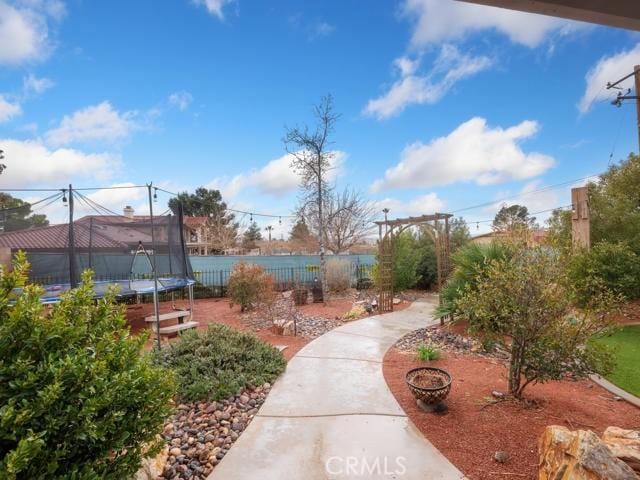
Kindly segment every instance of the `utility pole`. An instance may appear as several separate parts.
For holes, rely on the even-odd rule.
[[[633,72],[613,83],[608,83],[606,87],[608,89],[615,88],[620,90],[621,88],[617,86],[622,82],[633,76],[635,81],[635,95],[630,95],[632,89],[627,89],[626,93],[619,92],[615,99],[611,103],[615,106],[619,107],[622,105],[622,101],[627,100],[636,100],[637,122],[638,138],[639,154],[640,152],[640,65],[635,65]]]

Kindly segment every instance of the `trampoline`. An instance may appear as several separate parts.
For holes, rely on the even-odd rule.
[[[31,283],[37,283],[43,287],[42,302],[48,304],[58,303],[64,294],[80,284],[83,272],[89,269],[93,272],[95,298],[103,298],[111,286],[118,286],[116,295],[120,298],[153,294],[154,312],[159,330],[160,319],[158,294],[187,288],[189,295],[189,315],[193,310],[193,286],[196,282],[185,246],[182,206],[161,215],[153,215],[152,185],[147,186],[149,201],[149,215],[134,215],[134,210],[129,206],[124,207],[120,215],[100,205],[71,186],[52,200],[62,197],[63,204],[68,210],[70,220],[66,223],[1,233],[0,246],[14,252],[20,250],[24,251],[31,266],[29,275]],[[83,211],[96,212],[74,219],[74,203]]]
[[[94,298],[100,298],[104,297],[110,287],[116,285],[119,287],[117,297],[121,298],[155,293],[154,282],[152,279],[144,279],[140,280],[110,280],[94,281]],[[190,300],[192,304],[192,287],[196,282],[195,280],[171,277],[159,277],[157,293],[169,292],[179,290],[185,288],[189,288],[190,292]],[[50,304],[60,302],[60,295],[72,289],[71,284],[67,283],[65,284],[55,284],[43,285],[44,292],[40,299],[41,303]]]

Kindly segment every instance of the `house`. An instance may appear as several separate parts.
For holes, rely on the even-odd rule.
[[[148,253],[154,244],[158,259],[160,271],[166,270],[170,273],[183,269],[184,257],[182,249],[182,238],[177,217],[173,216],[154,217],[154,236],[152,240],[150,216],[135,216],[132,208],[127,206],[121,215],[87,215],[73,222],[73,242],[70,242],[70,231],[69,224],[58,224],[0,233],[0,262],[7,265],[18,250],[25,251],[32,265],[31,274],[35,277],[43,275],[62,276],[68,274],[70,264],[69,255],[73,250],[77,269],[92,268],[96,273],[129,271],[133,268],[131,263],[141,245]],[[185,231],[187,227],[183,224],[182,233],[186,238]]]
[[[183,227],[186,249],[188,255],[208,255],[212,254],[211,242],[209,238],[210,233],[207,224],[208,220],[207,217],[199,216],[194,217],[184,217],[184,227]]]

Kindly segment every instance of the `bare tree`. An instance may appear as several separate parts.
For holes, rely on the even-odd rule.
[[[364,198],[361,192],[346,187],[342,192],[331,191],[325,203],[323,224],[326,243],[326,248],[336,254],[344,253],[357,244],[361,242],[372,232],[373,222],[377,213],[373,205]],[[320,222],[317,217],[317,212],[302,205],[297,214],[308,222],[317,236]]]
[[[206,231],[207,242],[210,248],[215,252],[223,252],[228,249],[236,246],[238,238],[238,224],[221,215],[213,215],[213,214],[208,217],[205,227]]]
[[[311,130],[307,125],[303,127],[287,128],[284,139],[286,151],[293,157],[292,166],[301,176],[302,203],[305,207],[315,211],[317,215],[319,238],[318,238],[320,254],[320,273],[319,277],[325,303],[327,299],[325,249],[326,241],[323,209],[326,205],[328,196],[331,190],[327,180],[327,175],[331,168],[333,156],[336,154],[330,150],[332,144],[330,137],[333,132],[335,123],[339,117],[333,110],[333,101],[330,94],[321,99],[320,103],[314,106],[313,113],[317,123]]]

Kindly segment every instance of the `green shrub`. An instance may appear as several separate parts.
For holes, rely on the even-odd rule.
[[[420,254],[416,247],[416,240],[413,234],[409,231],[404,231],[395,240],[394,249],[393,290],[398,292],[414,288],[419,278],[417,271],[418,263],[420,259]]]
[[[458,299],[462,296],[465,291],[474,291],[479,281],[484,277],[492,261],[506,258],[509,254],[509,247],[499,242],[493,242],[489,244],[479,244],[471,242],[463,246],[451,256],[454,269],[449,279],[440,292],[440,298],[441,302],[435,313],[437,318],[454,313]]]
[[[589,251],[584,250],[574,254],[569,261],[568,274],[569,281],[573,284],[578,304],[582,306],[588,305],[592,298],[596,298],[603,289],[607,289],[615,294],[624,296],[628,299],[634,299],[640,297],[640,257],[628,245],[621,243],[615,243],[599,242]]]
[[[255,264],[248,264],[241,262],[235,265],[230,275],[228,286],[228,294],[231,306],[238,304],[243,312],[253,308],[264,298],[272,293],[274,288],[273,283],[273,278],[265,272],[264,268]]]
[[[140,355],[146,336],[131,337],[126,327],[123,309],[114,303],[114,291],[101,300],[94,301],[90,273],[85,271],[82,286],[62,296],[61,301],[48,312],[39,300],[43,289],[29,284],[20,291],[12,290],[25,284],[28,265],[23,254],[18,254],[13,271],[0,273],[0,478],[7,479],[116,479],[129,478],[138,468],[142,456],[159,448],[156,437],[171,409],[170,401],[175,387],[171,373],[152,364],[146,355]]]
[[[612,368],[612,358],[609,352],[588,340],[607,331],[610,325],[605,316],[615,299],[605,290],[599,296],[599,301],[592,304],[594,309],[576,311],[572,303],[572,296],[564,264],[552,251],[545,247],[525,248],[513,250],[508,258],[490,261],[484,270],[478,275],[473,289],[467,288],[456,301],[456,314],[469,320],[469,331],[484,339],[489,339],[509,352],[509,392],[517,397],[521,397],[526,386],[532,383],[559,380],[568,375],[577,378],[596,372],[604,374]]]
[[[240,332],[223,325],[211,324],[207,330],[193,330],[185,332],[166,348],[154,352],[154,358],[160,364],[175,371],[179,384],[179,394],[182,400],[188,401],[205,400],[220,400],[236,394],[249,385],[257,386],[267,382],[271,382],[284,371],[286,362],[278,350],[262,341],[252,333]]]
[[[440,358],[440,352],[438,348],[432,345],[424,344],[420,344],[417,348],[416,354],[418,359],[424,362],[429,361],[436,360]]]

